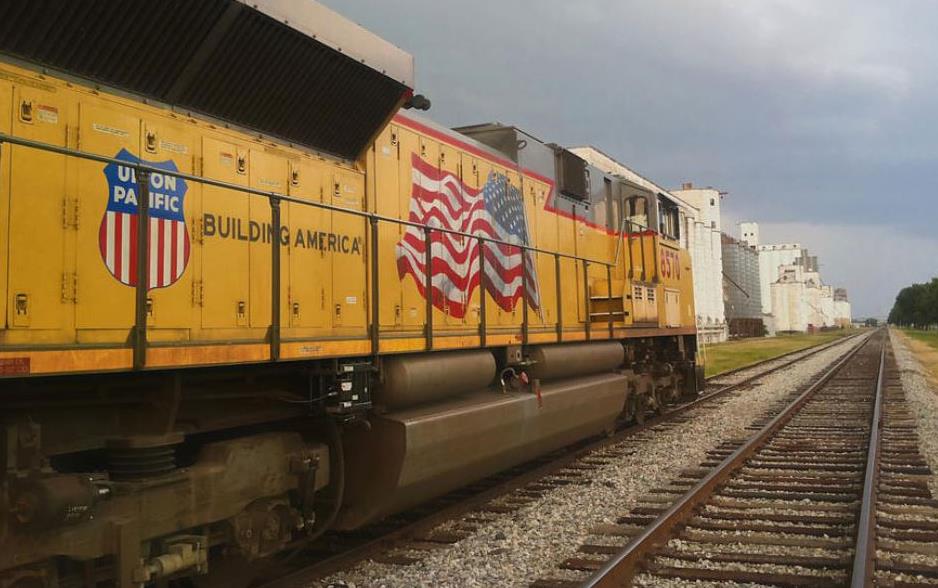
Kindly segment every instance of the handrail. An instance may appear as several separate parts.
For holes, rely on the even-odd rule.
[[[615,265],[610,262],[538,248],[533,246],[501,240],[480,235],[387,216],[368,211],[364,211],[333,205],[327,203],[310,201],[273,191],[264,191],[192,174],[160,168],[140,162],[133,162],[31,140],[0,133],[0,144],[7,143],[105,163],[110,163],[143,171],[193,181],[207,185],[269,198],[275,198],[284,202],[300,204],[360,217],[366,219],[374,218],[381,222],[387,222],[417,228],[423,230],[430,230],[462,237],[480,239],[486,242],[519,248],[527,251],[555,255],[579,261],[585,260],[592,264]]]
[[[371,323],[368,327],[373,355],[377,355],[380,338],[379,272],[377,235],[380,222],[416,228],[424,233],[426,248],[425,294],[426,302],[425,337],[428,349],[433,349],[432,232],[477,240],[480,246],[481,285],[485,284],[484,247],[486,243],[499,245],[522,251],[522,286],[523,322],[521,326],[522,340],[527,344],[529,325],[528,308],[529,296],[524,253],[553,255],[557,273],[555,277],[559,286],[559,262],[561,258],[572,260],[584,268],[585,304],[589,306],[588,268],[591,263],[606,268],[607,283],[618,260],[608,262],[465,232],[378,214],[367,210],[357,210],[323,202],[310,201],[274,191],[264,191],[188,173],[165,169],[140,161],[134,162],[0,133],[0,147],[4,143],[112,165],[135,169],[139,195],[136,212],[141,220],[149,216],[149,185],[150,173],[191,181],[204,185],[267,198],[271,209],[271,224],[275,235],[279,234],[281,223],[280,207],[282,202],[308,206],[341,214],[347,214],[369,221],[372,261],[363,270],[370,273],[371,293]],[[139,238],[136,253],[138,274],[136,279],[135,320],[131,336],[134,369],[143,369],[146,365],[149,278],[144,270],[149,266],[149,239]],[[271,361],[280,359],[280,298],[281,294],[280,258],[281,238],[271,238],[271,317],[268,337]],[[480,341],[485,344],[485,288],[481,291]],[[557,297],[557,321],[558,339],[562,338],[561,300]],[[587,314],[585,321],[586,338],[591,339],[591,317]],[[143,226],[140,234],[145,237],[148,226]]]

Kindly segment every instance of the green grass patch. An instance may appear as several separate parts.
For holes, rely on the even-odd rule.
[[[911,338],[922,342],[937,350],[938,350],[938,330],[929,330],[929,331],[909,329],[902,329],[903,332]]]
[[[934,381],[938,384],[938,331],[933,330],[927,331],[908,329],[901,329],[903,335],[907,336],[907,342],[916,357],[923,366],[931,375]]]
[[[706,346],[700,350],[701,359],[704,363],[706,376],[708,377],[773,358],[787,353],[823,344],[856,332],[848,329],[814,334],[783,335],[771,337],[746,339]]]

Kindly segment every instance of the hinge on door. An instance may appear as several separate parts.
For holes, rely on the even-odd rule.
[[[203,282],[199,280],[193,280],[192,285],[192,297],[193,305],[198,306],[202,306],[203,304],[204,289],[203,288]]]
[[[192,224],[192,236],[191,236],[193,243],[202,244],[204,243],[204,218],[194,218]]]
[[[193,170],[193,175],[199,176],[203,176],[203,158],[195,155],[193,155],[193,164],[192,162]]]
[[[66,125],[66,146],[73,148],[77,150],[80,147],[79,142],[79,128],[76,126]]]
[[[61,295],[61,299],[63,303],[69,303],[67,302],[78,303],[78,274],[74,272],[65,272],[62,274]]]
[[[62,216],[64,229],[72,228],[77,230],[79,228],[80,210],[79,208],[80,202],[78,198],[73,198],[66,196],[63,201],[63,209]]]

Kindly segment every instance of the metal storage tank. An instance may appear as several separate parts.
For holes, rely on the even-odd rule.
[[[695,274],[694,286],[698,321],[698,329],[701,337],[706,344],[726,340],[728,333],[724,305],[722,272],[723,266],[721,238],[721,219],[720,192],[713,188],[694,188],[693,183],[685,183],[680,190],[672,190],[673,194],[689,203],[693,207],[694,213],[687,221],[691,255]]]

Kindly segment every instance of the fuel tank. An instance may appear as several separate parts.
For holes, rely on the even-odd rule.
[[[345,436],[346,490],[345,506],[337,524],[342,529],[356,528],[578,440],[608,430],[623,409],[626,398],[626,377],[610,372],[544,383],[541,388],[541,403],[532,392],[506,392],[484,389],[442,402],[396,411],[372,418],[370,430],[350,429]]]
[[[625,357],[624,349],[621,343],[613,341],[538,346],[531,349],[529,354],[534,363],[530,370],[530,375],[544,381],[610,371],[621,365]]]

